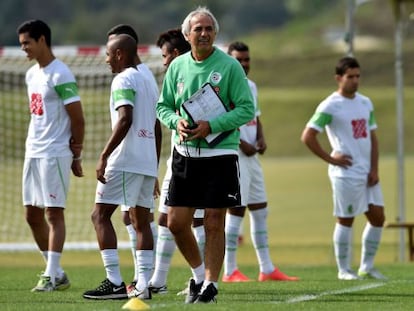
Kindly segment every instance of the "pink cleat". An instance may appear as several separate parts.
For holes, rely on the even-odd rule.
[[[234,270],[232,274],[228,276],[224,274],[222,278],[222,282],[246,282],[253,281],[250,279],[242,273],[237,269],[235,270]]]
[[[297,277],[293,276],[289,276],[285,274],[276,268],[275,269],[272,273],[267,274],[260,272],[258,280],[261,282],[266,281],[297,281],[300,279]]]

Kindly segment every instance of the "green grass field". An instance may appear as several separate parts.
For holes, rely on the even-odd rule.
[[[336,270],[331,244],[331,239],[334,222],[331,210],[331,197],[325,164],[315,158],[263,158],[262,163],[265,171],[270,211],[268,220],[270,249],[274,263],[287,273],[301,277],[301,281],[289,283],[280,282],[235,284],[219,284],[220,293],[217,306],[187,306],[183,304],[183,298],[176,296],[177,292],[183,289],[190,273],[180,253],[176,252],[173,258],[173,265],[168,279],[169,295],[155,296],[148,303],[154,310],[179,310],[193,308],[224,310],[234,309],[245,310],[259,309],[266,310],[372,310],[411,310],[414,306],[412,295],[414,287],[414,270],[411,262],[398,263],[398,230],[385,229],[382,243],[376,259],[377,267],[391,279],[387,282],[371,281],[359,281],[343,282],[336,280]],[[30,289],[36,284],[37,276],[44,267],[42,259],[37,252],[8,252],[0,253],[0,273],[2,281],[0,285],[0,298],[1,310],[120,310],[125,301],[107,301],[103,302],[89,301],[82,298],[82,292],[98,285],[105,276],[99,251],[65,251],[62,262],[73,284],[67,292],[31,293]],[[386,213],[389,220],[394,220],[396,216],[396,174],[395,159],[391,157],[384,157],[381,162],[381,175],[386,203]],[[239,248],[238,261],[241,270],[250,277],[256,279],[259,272],[254,251],[248,235],[248,217],[245,221],[245,244]],[[120,250],[122,272],[125,282],[129,281],[133,274],[132,260],[130,250]],[[359,239],[363,226],[362,216],[355,224],[354,268],[358,266],[360,245]],[[407,185],[412,183],[414,176],[414,158],[410,157],[407,161]],[[414,198],[413,194],[407,191],[407,219],[414,219],[413,209],[409,208]]]

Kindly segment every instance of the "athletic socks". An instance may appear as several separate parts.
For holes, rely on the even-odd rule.
[[[242,223],[243,217],[228,214],[226,215],[225,230],[225,248],[224,267],[224,271],[225,275],[231,275],[237,268],[237,262],[236,257],[238,242],[239,229]]]
[[[134,276],[133,280],[137,280],[138,276],[137,263],[136,257],[136,253],[137,237],[136,232],[132,224],[130,224],[126,226],[126,229],[128,233],[130,243],[130,247],[133,259],[134,267],[135,267],[134,272]]]
[[[122,282],[122,278],[121,276],[119,262],[119,258],[117,249],[103,249],[105,250],[101,250],[101,255],[102,259],[106,272],[106,276],[108,280],[115,285],[119,286]]]
[[[372,226],[368,221],[362,235],[362,244],[361,261],[359,270],[365,272],[369,271],[373,268],[373,264],[375,256],[376,255],[381,238],[383,229],[382,227],[376,227]]]
[[[250,231],[252,241],[255,248],[256,253],[260,268],[260,272],[267,274],[273,272],[275,268],[270,257],[268,242],[267,219],[268,209],[266,208],[250,211],[249,210],[250,224]]]
[[[205,267],[203,262],[201,265],[195,268],[191,268],[191,273],[192,271],[193,278],[196,284],[199,284],[205,280]]]
[[[204,256],[205,238],[205,232],[203,224],[202,226],[193,227],[193,232],[199,249],[201,258],[204,260]]]
[[[157,241],[156,248],[155,263],[155,267],[153,275],[151,279],[151,284],[156,287],[160,287],[166,285],[167,277],[171,262],[172,257],[174,252],[176,248],[176,244],[174,238],[172,234],[168,228],[163,226],[159,226],[158,231],[159,235]]]
[[[142,290],[148,287],[148,283],[151,277],[151,276],[153,269],[153,250],[137,250],[136,253],[138,268],[139,273],[138,274],[138,282],[136,286],[137,290]]]
[[[60,265],[60,263],[61,253],[50,251],[49,250],[47,259],[48,258],[45,272],[44,273],[45,276],[50,276],[53,284],[55,283],[55,279],[58,275],[58,268]]]
[[[347,227],[340,224],[336,223],[333,236],[334,252],[337,265],[339,271],[346,271],[350,270],[351,266],[351,247],[352,231],[352,227]]]

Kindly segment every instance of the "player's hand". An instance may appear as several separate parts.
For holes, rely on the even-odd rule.
[[[265,150],[266,152],[267,146],[267,145],[264,139],[265,138],[261,138],[257,140],[256,148],[258,153],[260,154],[264,154]]]
[[[72,160],[71,169],[73,173],[76,177],[83,177],[83,171],[81,163],[81,159],[80,158]]]
[[[379,181],[379,177],[377,172],[375,171],[370,171],[368,175],[368,178],[367,183],[369,187],[376,185]]]
[[[331,156],[331,160],[330,163],[334,165],[336,165],[342,167],[346,169],[350,166],[352,166],[352,157],[349,155],[344,154],[337,152],[336,152]]]
[[[104,184],[106,183],[105,174],[105,170],[107,165],[107,161],[106,158],[104,158],[100,157],[96,166],[96,174],[97,180]]]
[[[252,145],[243,140],[240,140],[239,148],[245,155],[250,157],[251,156],[255,155],[257,151],[257,149]]]
[[[154,184],[154,189],[153,193],[154,199],[157,199],[160,195],[160,190],[159,181],[157,177]]]

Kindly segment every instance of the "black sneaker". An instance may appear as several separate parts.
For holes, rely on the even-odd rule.
[[[215,298],[218,293],[218,292],[215,286],[211,283],[198,295],[198,298],[193,302],[196,303],[217,303],[216,298]]]
[[[115,285],[107,279],[106,279],[95,289],[86,291],[83,295],[84,298],[89,299],[105,300],[108,299],[126,299],[128,298],[125,283],[123,282],[118,286]]]
[[[202,281],[200,284],[196,284],[194,279],[191,278],[189,281],[188,286],[188,292],[186,298],[185,303],[190,304],[190,303],[194,303],[198,297],[198,295],[202,287],[203,283]]]

